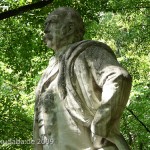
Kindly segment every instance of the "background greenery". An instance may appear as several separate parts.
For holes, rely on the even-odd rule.
[[[73,7],[79,11],[83,18],[86,26],[86,32],[85,39],[91,39],[101,41],[108,44],[115,52],[119,61],[131,74],[133,78],[133,85],[130,97],[130,104],[128,104],[129,110],[126,110],[123,115],[121,125],[121,130],[132,150],[146,150],[150,149],[150,133],[149,129],[150,121],[150,107],[149,103],[150,95],[150,29],[150,2],[147,0],[97,0],[54,0],[53,4],[51,4],[41,9],[32,10],[17,16],[0,21],[0,119],[0,141],[6,141],[11,139],[32,140],[32,128],[34,104],[34,90],[41,76],[42,72],[46,67],[50,58],[53,54],[52,50],[48,49],[43,43],[42,39],[43,33],[44,21],[48,13],[60,6],[69,6]],[[0,6],[9,6],[9,10],[34,2],[38,0],[1,0]],[[7,150],[29,150],[33,147],[29,144],[25,145],[25,144],[20,145],[14,144],[13,145],[7,144],[0,144],[0,149]],[[6,11],[1,8],[0,7],[0,12]],[[136,116],[136,117],[131,113],[133,112]],[[143,124],[140,123],[141,120]]]

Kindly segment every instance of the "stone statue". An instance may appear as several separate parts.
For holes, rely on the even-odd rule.
[[[53,49],[55,51],[55,55],[50,60],[49,64],[37,86],[36,93],[34,128],[34,132],[35,150],[130,150],[119,130],[119,125],[121,116],[128,100],[132,82],[131,77],[127,71],[119,64],[111,48],[104,43],[90,40],[83,40],[84,30],[84,24],[79,14],[74,9],[65,7],[61,7],[50,13],[45,22],[45,33],[44,40],[48,47]]]

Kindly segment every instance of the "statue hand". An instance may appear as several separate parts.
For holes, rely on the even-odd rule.
[[[102,143],[101,145],[102,137],[95,134],[95,126],[94,122],[92,122],[91,127],[91,140],[93,143],[94,148],[102,148]]]

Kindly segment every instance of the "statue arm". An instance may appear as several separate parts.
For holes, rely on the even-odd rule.
[[[110,141],[116,145],[119,149],[127,149],[128,146],[125,144],[119,144],[121,143],[125,143],[123,139],[118,145],[118,135],[120,140],[121,139],[122,139],[120,135],[119,128],[119,126],[120,118],[128,100],[130,91],[131,89],[131,77],[126,70],[122,68],[114,58],[104,50],[103,49],[103,54],[98,51],[99,50],[94,50],[93,54],[95,53],[95,55],[92,55],[90,57],[87,61],[91,69],[91,72],[94,79],[96,83],[102,90],[98,92],[101,92],[101,99],[99,99],[101,103],[94,116],[93,120],[91,124],[91,131],[93,142],[94,140],[96,144],[96,139],[100,140],[102,138],[108,138],[109,136],[109,141]],[[125,145],[122,148],[121,145]]]

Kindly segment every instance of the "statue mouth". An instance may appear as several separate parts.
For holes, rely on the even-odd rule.
[[[43,38],[44,43],[48,44],[47,43],[47,41],[51,41],[53,39],[52,35],[48,34],[45,34]]]

